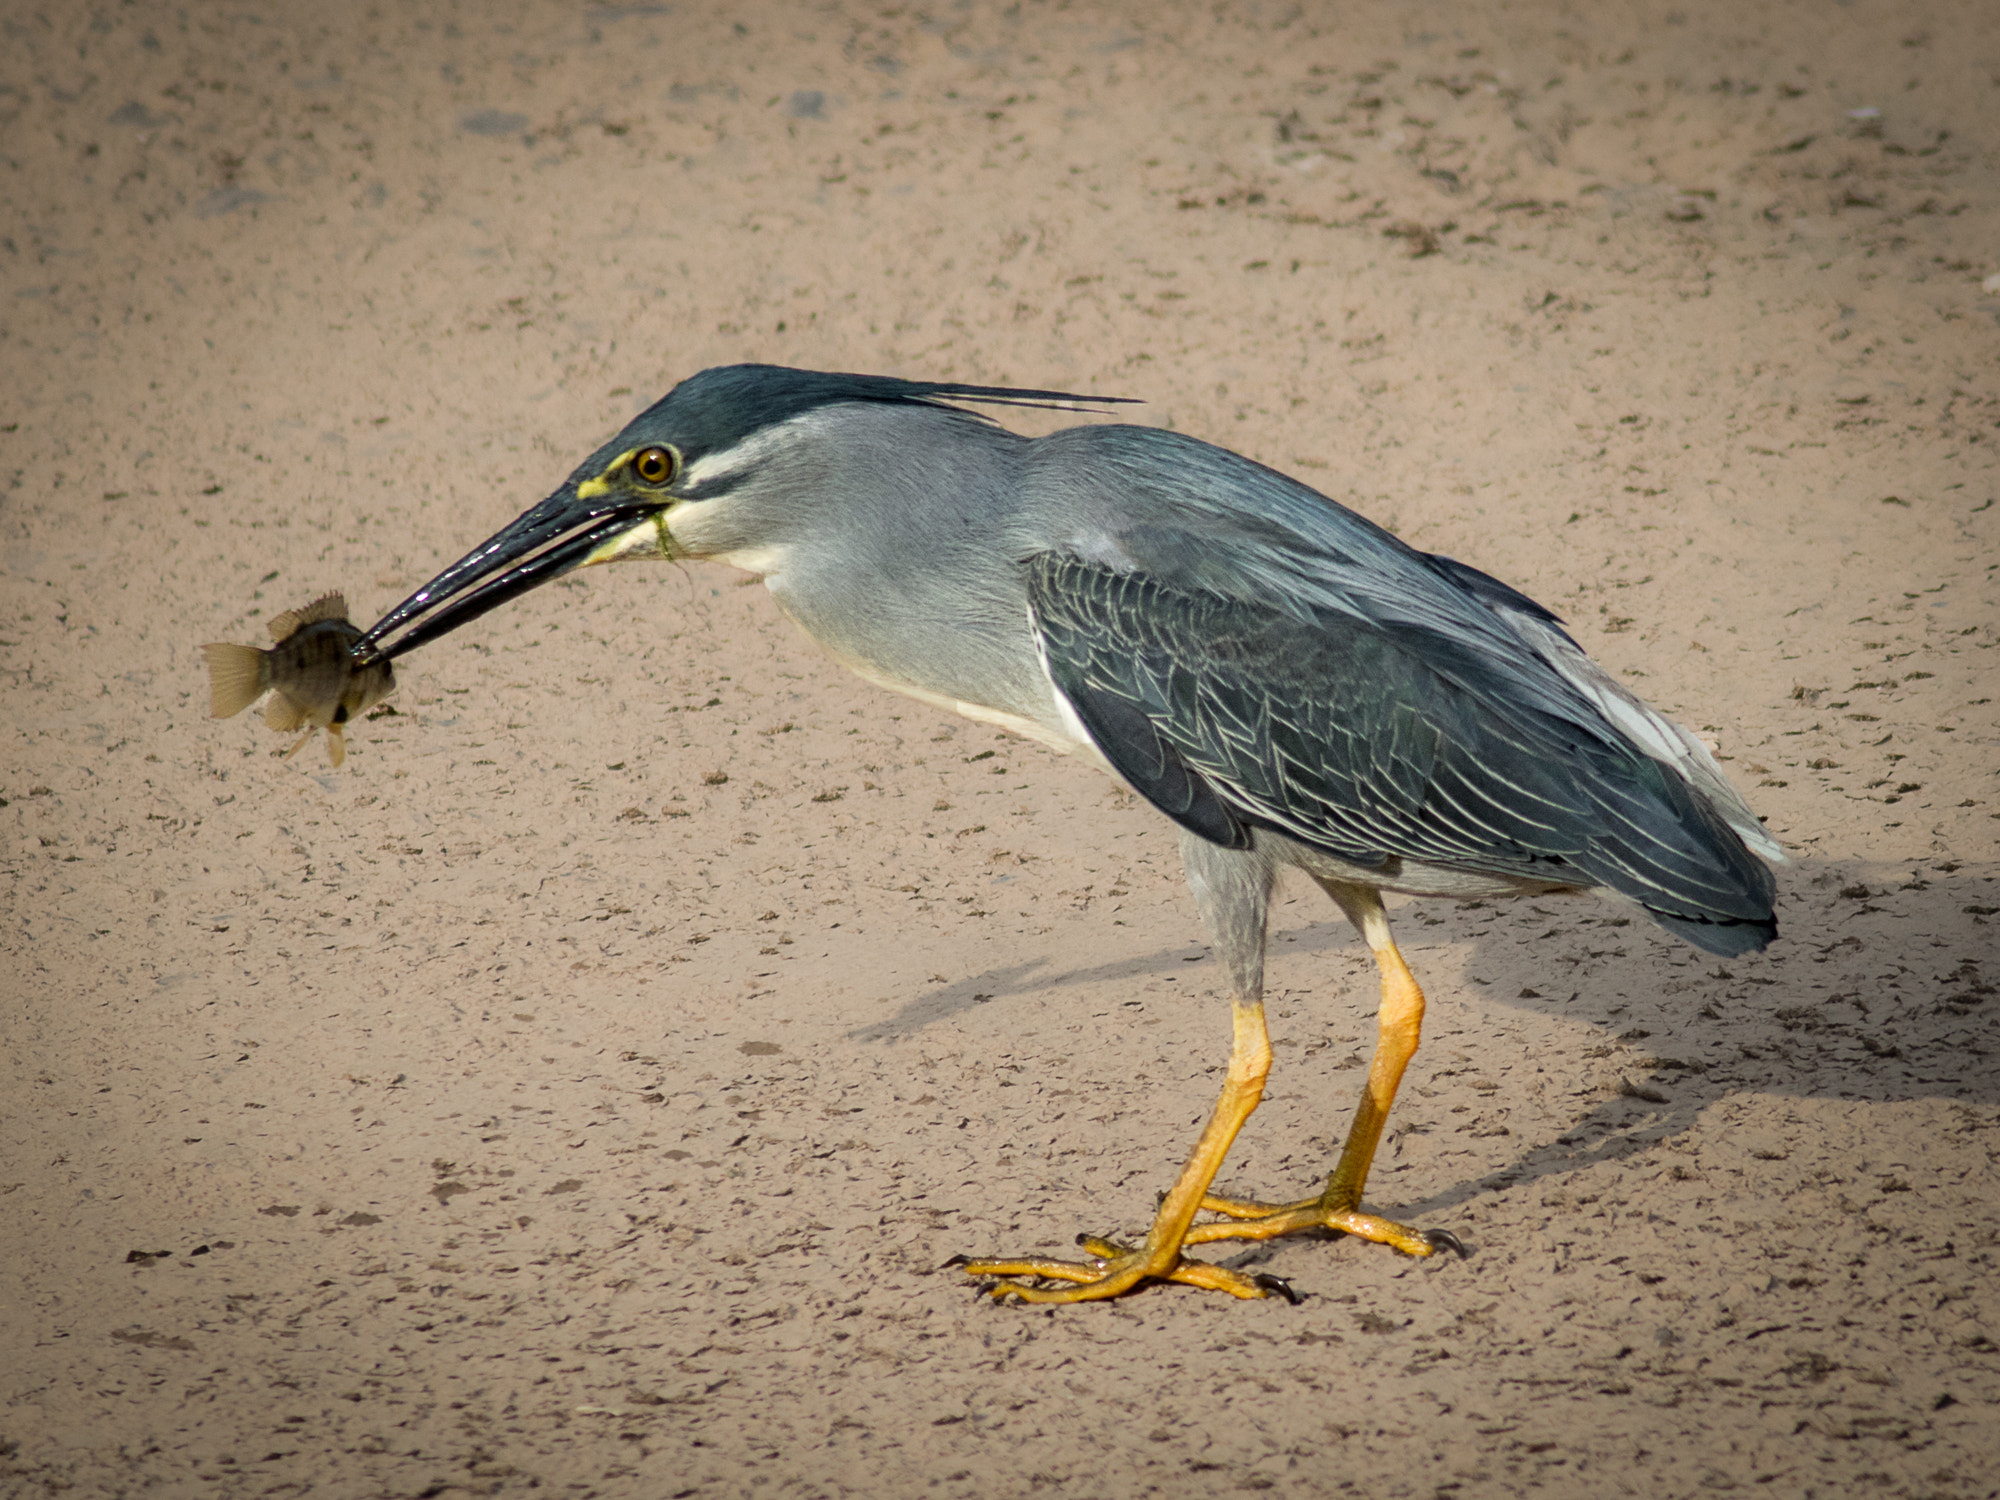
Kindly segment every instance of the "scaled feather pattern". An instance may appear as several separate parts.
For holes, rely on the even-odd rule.
[[[1383,620],[1323,607],[1277,609],[1199,589],[1170,588],[1144,575],[1059,553],[1029,558],[1031,605],[1051,675],[1108,758],[1163,812],[1212,841],[1241,846],[1250,828],[1267,827],[1371,870],[1401,859],[1526,880],[1607,887],[1638,902],[1671,930],[1711,952],[1739,953],[1768,943],[1773,877],[1707,796],[1671,765],[1645,752],[1520,639],[1502,655],[1408,618]],[[1440,579],[1486,609],[1455,563]],[[1548,612],[1479,574],[1510,607]]]

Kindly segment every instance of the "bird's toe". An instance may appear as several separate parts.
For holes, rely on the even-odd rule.
[[[1448,1250],[1454,1253],[1461,1259],[1469,1259],[1471,1252],[1457,1236],[1449,1230],[1433,1229],[1419,1232],[1422,1239],[1435,1251]]]

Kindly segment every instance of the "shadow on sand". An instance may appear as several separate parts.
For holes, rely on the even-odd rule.
[[[1794,864],[1781,874],[1780,938],[1767,953],[1723,962],[1686,949],[1639,919],[1618,929],[1601,924],[1608,908],[1585,900],[1564,905],[1555,919],[1520,902],[1468,908],[1441,901],[1406,907],[1397,933],[1421,980],[1426,948],[1466,943],[1479,999],[1602,1027],[1628,1044],[1652,1038],[1684,1056],[1662,1056],[1634,1049],[1624,1061],[1637,1078],[1583,1114],[1556,1140],[1528,1147],[1509,1164],[1399,1209],[1413,1218],[1439,1214],[1500,1189],[1640,1155],[1690,1128],[1709,1105],[1744,1092],[1884,1102],[1941,1097],[1968,1104],[2000,1104],[2000,975],[1994,975],[2000,878],[1990,866],[1912,875],[1907,867]],[[892,1043],[910,1038],[973,1007],[1032,995],[1181,973],[1202,950],[1190,943],[1104,964],[1057,970],[1046,956],[1031,957],[925,992],[886,1019],[850,1033],[856,1041]],[[1353,951],[1358,939],[1335,917],[1289,934],[1286,954]],[[1434,1018],[1453,997],[1434,979],[1430,986]]]

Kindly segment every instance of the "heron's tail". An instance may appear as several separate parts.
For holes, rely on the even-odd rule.
[[[1709,953],[1730,957],[1765,948],[1776,935],[1774,873],[1736,823],[1733,806],[1721,806],[1677,768],[1647,756],[1633,753],[1623,766],[1588,778],[1589,791],[1599,813],[1588,842],[1569,859],[1598,883],[1635,902],[1668,931]]]
[[[1648,912],[1664,929],[1704,951],[1725,957],[1732,957],[1764,949],[1776,937],[1777,927],[1774,915],[1760,919],[1720,919],[1693,918],[1647,908]]]

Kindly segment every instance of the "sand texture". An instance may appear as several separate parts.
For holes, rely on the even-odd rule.
[[[105,4],[0,12],[0,904],[0,1493],[11,1496],[1206,1496],[2000,1495],[2000,10],[1967,3],[1067,4]],[[1248,1258],[1308,1294],[1300,1307],[1166,1288],[1055,1313],[983,1304],[945,1260],[1141,1230],[1216,1094],[1229,1019],[1165,821],[1090,767],[863,684],[824,658],[754,585],[717,565],[631,565],[574,575],[411,655],[337,771],[248,715],[212,720],[200,651],[336,588],[364,625],[531,502],[678,378],[739,360],[1139,396],[1134,418],[1227,444],[1543,600],[1610,670],[1700,732],[1788,850],[1774,947],[1723,963],[1585,898],[1391,907],[1432,1011],[1369,1190],[1375,1206],[1462,1235],[1473,1257],[1417,1262],[1355,1240],[1287,1240]],[[1244,1196],[1304,1193],[1332,1161],[1373,1040],[1368,951],[1304,881],[1282,894],[1272,929],[1272,1089],[1221,1178]]]

